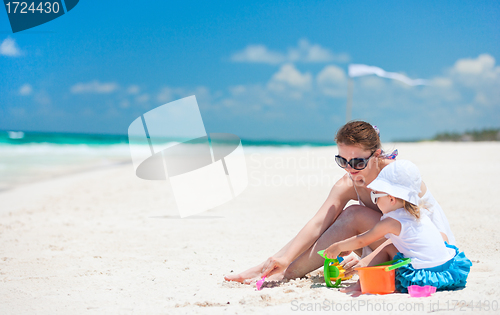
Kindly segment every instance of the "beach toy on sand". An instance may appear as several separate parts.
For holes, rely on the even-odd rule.
[[[256,284],[257,290],[261,290],[262,288],[262,286],[265,281],[265,277],[266,279],[265,275],[264,277],[256,282]]]
[[[324,250],[316,252],[325,259],[324,266],[324,277],[327,287],[339,287],[342,280],[347,280],[352,278],[352,276],[345,277],[345,269],[340,264],[343,260],[343,258],[339,256],[335,259],[328,259],[324,253]],[[334,281],[334,283],[331,282]]]
[[[356,268],[360,279],[361,290],[363,294],[387,294],[395,292],[395,269],[410,263],[412,259],[407,258],[398,264],[396,260],[389,261],[375,266],[368,267],[364,267]]]
[[[436,292],[436,287],[428,285],[424,286],[414,285],[410,286],[407,287],[408,291],[411,297],[427,297]]]

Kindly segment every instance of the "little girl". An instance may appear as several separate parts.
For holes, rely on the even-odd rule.
[[[383,168],[376,179],[366,187],[372,190],[371,195],[372,200],[383,213],[380,222],[367,232],[333,244],[324,252],[328,258],[336,258],[340,253],[361,248],[385,237],[391,240],[395,247],[387,245],[375,258],[370,265],[388,260],[395,254],[394,259],[411,258],[411,264],[396,269],[396,289],[406,294],[408,286],[415,285],[425,286],[430,285],[435,287],[439,290],[451,290],[465,287],[467,277],[472,264],[463,252],[459,252],[458,248],[443,241],[441,234],[423,210],[418,207],[421,178],[417,167],[411,162],[404,160],[394,162]]]

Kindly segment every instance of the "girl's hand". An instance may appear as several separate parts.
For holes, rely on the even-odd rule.
[[[283,277],[286,270],[289,265],[289,262],[285,259],[281,257],[279,258],[271,257],[267,259],[267,260],[264,264],[260,278],[264,277],[268,278],[274,275],[280,275],[281,279]]]
[[[337,245],[338,244],[333,244],[327,248],[324,253],[327,257],[327,258],[332,259],[336,259],[337,257],[341,252]]]
[[[364,267],[367,265],[362,262],[364,261],[358,260],[357,256],[354,253],[345,257],[344,256],[344,261],[340,264],[344,267],[345,271],[345,276],[349,276],[355,274],[356,272],[355,268]]]

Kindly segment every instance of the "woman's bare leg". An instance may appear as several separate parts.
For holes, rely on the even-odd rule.
[[[362,233],[374,227],[380,221],[381,213],[366,207],[357,205],[354,205],[344,209],[336,220],[320,237],[313,245],[290,264],[285,273],[285,279],[293,279],[301,277],[310,272],[318,268],[324,264],[324,259],[316,253],[317,251],[325,249],[329,246],[334,243]],[[383,239],[373,244],[374,248],[383,243]]]

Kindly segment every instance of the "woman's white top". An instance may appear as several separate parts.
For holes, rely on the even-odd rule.
[[[426,192],[421,199],[424,204],[424,208],[421,212],[426,213],[437,228],[439,232],[443,232],[448,238],[448,244],[452,245],[456,245],[454,236],[451,230],[447,219],[441,207],[434,198],[430,192],[428,188]]]
[[[398,237],[391,233],[385,235],[386,238],[390,238],[397,249],[403,254],[405,258],[411,258],[411,264],[415,269],[430,268],[441,265],[454,257],[455,253],[454,249],[446,247],[444,242],[440,233],[429,217],[426,213],[428,211],[421,211],[420,219],[416,218],[407,212],[403,207],[385,214],[381,217],[381,221],[387,218],[393,218],[401,223],[401,231]]]

